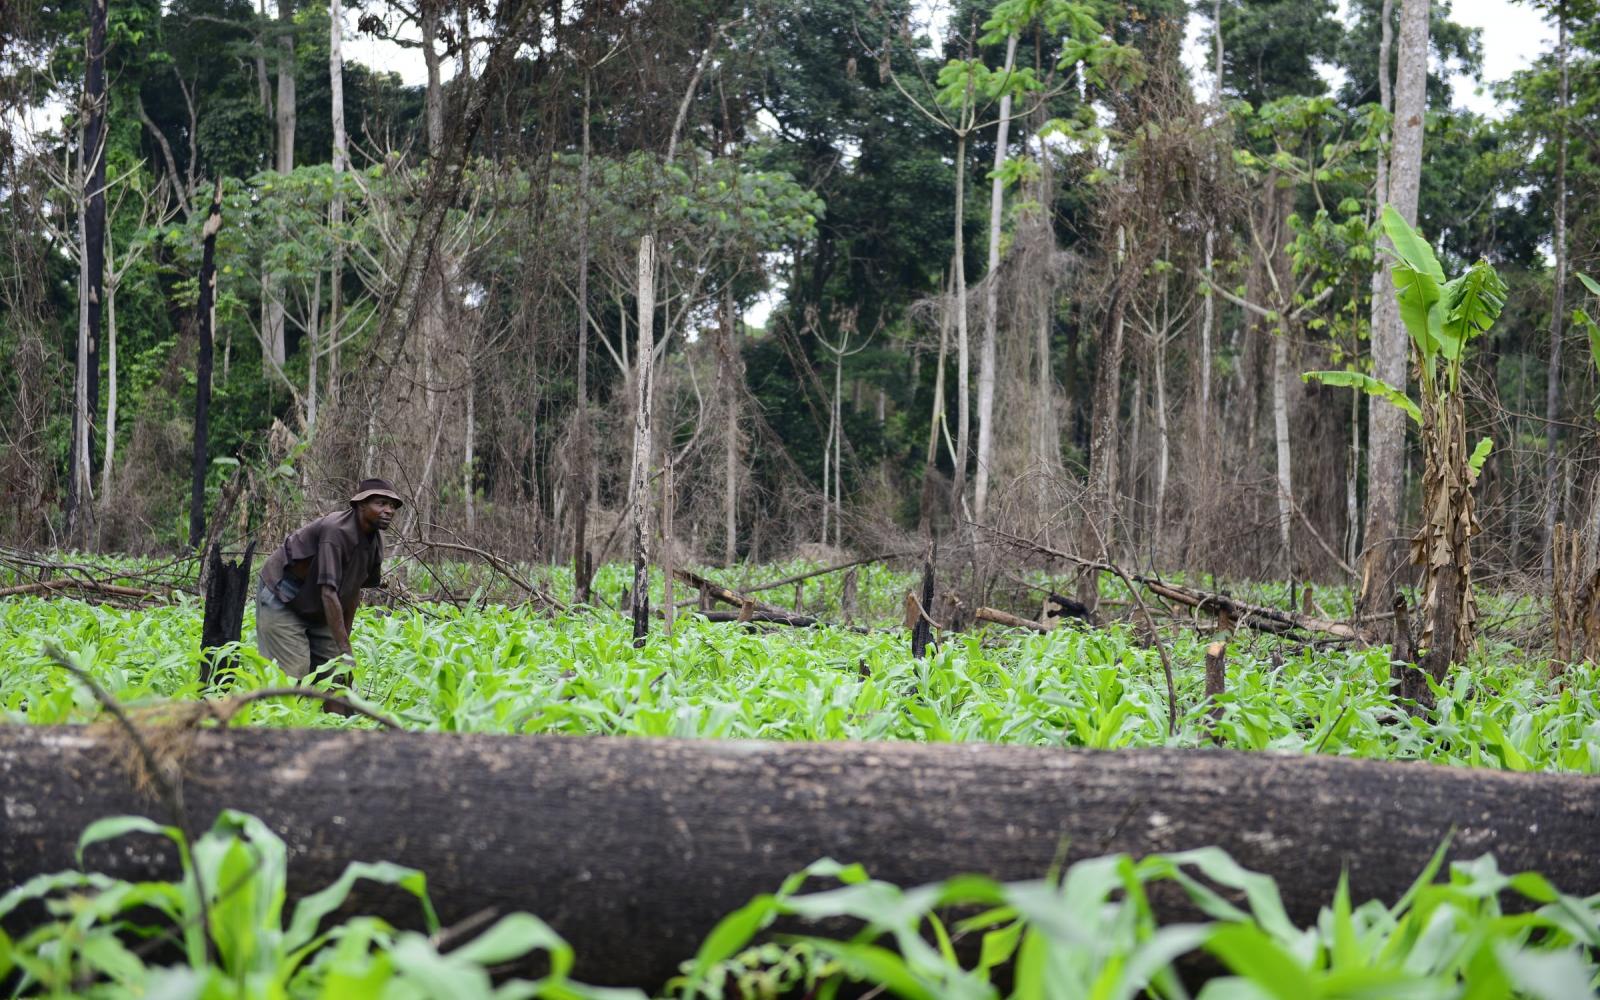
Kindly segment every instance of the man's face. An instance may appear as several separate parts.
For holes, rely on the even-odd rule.
[[[371,497],[358,504],[363,525],[369,529],[386,530],[391,526],[394,517],[400,505],[393,499],[386,497]]]

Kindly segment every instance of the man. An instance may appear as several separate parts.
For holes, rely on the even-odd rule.
[[[262,570],[256,610],[257,648],[264,657],[274,660],[289,675],[302,679],[315,668],[342,657],[353,663],[350,634],[362,587],[377,587],[381,577],[382,544],[378,533],[388,529],[403,500],[384,479],[363,479],[346,509],[318,518],[296,531],[268,558]],[[341,670],[348,684],[348,669]]]

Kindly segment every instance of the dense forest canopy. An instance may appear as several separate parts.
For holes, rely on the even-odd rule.
[[[1434,245],[1445,276],[1488,262],[1505,284],[1503,309],[1461,359],[1463,433],[1494,442],[1474,472],[1477,574],[1548,572],[1555,524],[1595,524],[1597,302],[1583,276],[1600,273],[1600,21],[1591,0],[1534,0],[1557,43],[1498,88],[1500,117],[1468,111],[1456,90],[1480,71],[1484,41],[1438,1],[961,0],[929,26],[926,6],[899,0],[485,3],[195,0],[27,1],[4,7],[0,163],[0,534],[17,543],[150,552],[198,544],[224,485],[241,476],[287,511],[324,506],[364,475],[388,476],[410,500],[402,530],[457,538],[534,559],[621,558],[629,499],[671,497],[674,546],[709,562],[772,557],[807,542],[872,549],[923,531],[955,541],[979,523],[1122,553],[1159,568],[1262,577],[1362,576],[1367,598],[1393,579],[1432,490],[1427,425],[1343,385],[1365,379],[1423,392],[1393,295],[1385,203]],[[357,38],[396,39],[426,67],[420,87],[342,51]]]

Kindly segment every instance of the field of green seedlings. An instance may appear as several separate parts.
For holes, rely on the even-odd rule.
[[[1232,641],[1220,721],[1209,726],[1202,671],[1205,636],[1181,629],[1167,637],[1177,679],[1179,733],[1168,736],[1165,683],[1158,654],[1121,625],[1092,630],[1068,626],[1046,636],[992,628],[949,637],[927,660],[912,660],[903,630],[890,628],[863,633],[841,628],[746,630],[735,625],[706,623],[686,613],[670,638],[656,633],[644,650],[633,648],[628,620],[609,609],[558,616],[492,604],[462,608],[440,605],[362,611],[356,627],[357,693],[368,705],[410,728],[434,731],[603,734],[787,740],[872,740],[969,741],[1104,748],[1169,745],[1291,750],[1527,770],[1600,773],[1600,694],[1593,666],[1575,667],[1555,686],[1542,663],[1490,638],[1438,696],[1437,712],[1413,717],[1389,696],[1386,649],[1311,649],[1257,635]],[[42,643],[53,639],[124,703],[198,697],[199,607],[192,601],[134,611],[57,599],[25,598],[0,601],[0,713],[9,721],[39,723],[87,721],[100,712],[91,693],[46,657]],[[281,726],[372,725],[326,715],[313,700],[260,701],[245,708],[237,722]],[[255,654],[249,613],[230,688],[235,692],[282,685],[288,678]],[[862,619],[883,621],[907,581],[878,569],[861,587]],[[815,586],[807,606],[835,616],[830,594]],[[618,572],[602,578],[601,595],[621,586]]]
[[[1390,695],[1387,650],[1308,646],[1246,632],[1228,643],[1227,691],[1215,705],[1202,695],[1205,634],[1176,626],[1164,634],[1176,673],[1178,734],[1169,735],[1166,684],[1158,652],[1124,624],[1096,630],[1070,624],[1046,636],[991,627],[948,637],[925,660],[912,660],[904,629],[892,625],[911,577],[863,566],[850,619],[873,628],[758,629],[702,621],[686,610],[670,637],[658,631],[638,650],[618,603],[626,573],[609,566],[598,576],[596,607],[557,615],[485,600],[481,573],[446,565],[429,582],[467,600],[464,605],[407,603],[362,611],[355,632],[358,699],[408,729],[450,732],[605,734],[723,739],[969,741],[1099,748],[1219,745],[1534,771],[1600,773],[1600,672],[1585,664],[1552,681],[1546,663],[1491,635],[1437,695],[1436,710],[1413,715]],[[849,865],[823,862],[724,920],[667,990],[674,997],[831,996],[845,980],[875,984],[896,997],[1189,997],[1175,962],[1202,951],[1229,973],[1200,987],[1201,1000],[1326,997],[1583,997],[1600,981],[1600,898],[1566,897],[1537,874],[1500,874],[1491,858],[1420,874],[1418,886],[1400,902],[1329,899],[1316,926],[1295,928],[1283,915],[1274,884],[1211,850],[1138,859],[1118,855],[1081,862],[1040,882],[1004,885],[973,877],[919,889],[890,886]],[[283,843],[250,817],[228,814],[183,853],[198,879],[133,886],[83,871],[36,879],[0,895],[0,919],[28,900],[49,899],[50,919],[11,939],[0,933],[0,987],[26,995],[293,997],[633,997],[571,981],[572,950],[532,915],[516,914],[453,946],[364,917],[317,932],[358,876],[406,886],[429,920],[424,875],[373,860],[285,917]],[[198,684],[200,605],[183,595],[175,603],[130,609],[57,598],[0,599],[0,724],[86,723],[102,714],[93,693],[44,652],[53,642],[120,701],[133,706],[207,696]],[[329,715],[312,699],[275,699],[246,705],[234,725],[370,727],[374,722]],[[227,681],[232,694],[287,684],[287,677],[255,653],[250,612]],[[858,917],[866,929],[844,939],[757,935],[779,915]],[[1146,896],[1154,882],[1176,882],[1209,919],[1198,924],[1159,925]],[[161,969],[126,947],[128,935],[181,937],[187,964]],[[806,583],[805,610],[842,624],[841,583],[835,578]],[[487,968],[542,952],[553,970],[544,980],[494,980]],[[786,564],[716,576],[744,588],[803,570]],[[253,888],[200,914],[196,885],[240,884]],[[117,837],[144,825],[116,819],[83,832],[84,842]],[[571,591],[559,572],[538,579],[561,597]],[[205,919],[219,948],[209,955],[195,930]],[[121,563],[135,586],[156,566]],[[793,603],[791,588],[767,592],[774,603]],[[1317,596],[1336,615],[1340,595]],[[974,958],[951,943],[978,943]]]

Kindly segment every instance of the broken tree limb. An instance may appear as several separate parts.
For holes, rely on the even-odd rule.
[[[872,876],[910,887],[970,871],[1008,880],[1042,878],[1056,862],[1123,851],[1137,855],[1217,845],[1246,867],[1275,877],[1291,918],[1308,926],[1347,872],[1353,900],[1398,900],[1447,837],[1453,860],[1495,852],[1501,871],[1540,871],[1568,894],[1600,892],[1600,778],[1282,754],[1168,749],[1106,752],[968,744],[815,744],[252,729],[196,732],[181,758],[185,804],[194,827],[203,830],[222,807],[254,813],[287,841],[290,897],[299,898],[332,882],[351,860],[386,860],[424,870],[440,918],[447,927],[488,907],[535,912],[575,946],[579,980],[656,988],[690,956],[719,919],[820,857],[862,863]],[[77,835],[91,822],[111,815],[160,813],[109,760],[126,759],[126,740],[103,728],[0,726],[0,774],[8,821],[0,826],[0,886],[74,867]],[[85,867],[136,881],[175,874],[171,851],[153,838],[137,837],[88,848]],[[389,887],[358,881],[347,912],[371,913],[413,927],[420,921],[415,900]],[[1151,897],[1165,920],[1194,918],[1177,895],[1157,888]]]
[[[407,539],[405,543],[415,548],[425,548],[459,552],[479,557],[496,572],[503,576],[536,600],[557,611],[570,611],[568,606],[544,589],[526,580],[501,558],[480,548],[460,543],[426,539]]]
[[[1045,634],[1051,630],[1047,625],[997,609],[989,607],[978,607],[974,613],[974,618],[979,621],[988,622],[1005,626],[1029,630]]]
[[[1108,561],[1084,558],[989,526],[968,522],[1009,544],[1071,563],[1086,569],[1109,572],[1134,583],[1162,598],[1197,610],[1230,618],[1237,626],[1281,634],[1296,631],[1326,634],[1342,640],[1370,641],[1370,637],[1351,624],[1248,603],[1229,596],[1164,581],[1157,577],[1127,571]]]
[[[142,600],[159,600],[161,595],[151,590],[102,583],[94,580],[60,578],[0,589],[0,598],[75,591],[80,591],[88,594]]]
[[[691,570],[681,568],[677,568],[672,571],[675,578],[723,603],[742,608],[749,604],[756,612],[785,616],[795,614],[790,610],[755,600],[742,593],[735,591]]]
[[[798,627],[810,627],[826,624],[813,617],[791,612],[775,612],[751,608],[738,611],[716,611],[712,610],[696,612],[703,619],[710,622],[756,623],[777,624]]]

